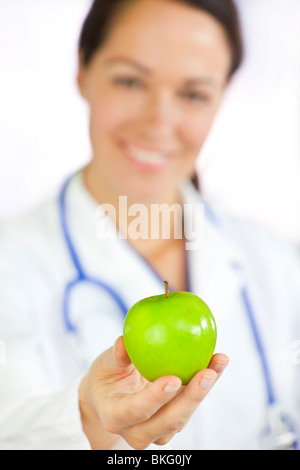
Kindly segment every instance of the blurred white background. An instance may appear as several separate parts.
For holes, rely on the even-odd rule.
[[[198,167],[202,182],[202,192],[207,199],[233,213],[268,227],[291,241],[300,243],[300,36],[300,0],[237,0],[241,14],[246,44],[246,58],[243,66],[230,86],[220,113],[199,160]],[[90,158],[87,110],[76,89],[77,42],[82,22],[90,5],[90,0],[0,0],[0,218],[17,215],[38,205],[46,199],[55,196],[66,176],[84,165]]]

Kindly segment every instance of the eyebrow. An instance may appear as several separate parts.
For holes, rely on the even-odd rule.
[[[121,63],[122,64],[129,65],[133,67],[134,67],[140,71],[145,74],[151,74],[151,70],[147,67],[131,59],[122,57],[116,57],[114,58],[106,59],[105,64],[112,65],[117,65]]]
[[[128,58],[122,57],[115,57],[106,60],[105,63],[109,66],[117,65],[121,64],[128,65],[135,68],[142,73],[146,75],[151,75],[152,73],[151,69],[140,63]],[[201,85],[205,85],[215,87],[219,85],[218,81],[208,76],[189,78],[185,80],[185,84],[189,86]]]

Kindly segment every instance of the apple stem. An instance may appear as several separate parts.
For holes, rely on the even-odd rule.
[[[164,281],[165,287],[165,295],[166,299],[168,298],[169,294],[169,289],[168,282],[166,281]]]

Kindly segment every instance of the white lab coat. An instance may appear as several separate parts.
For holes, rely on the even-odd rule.
[[[0,225],[0,339],[6,346],[6,364],[0,366],[0,449],[90,449],[89,443],[82,430],[78,405],[78,387],[80,379],[93,359],[110,346],[122,332],[123,319],[98,289],[92,286],[80,286],[72,295],[71,319],[78,331],[77,335],[67,333],[62,313],[62,299],[66,284],[77,275],[68,252],[59,221],[58,201],[54,200],[33,212]],[[299,382],[300,366],[292,362],[292,342],[300,339],[300,271],[294,251],[252,224],[218,214],[218,222],[214,221],[211,211],[207,210],[205,222],[205,241],[200,250],[188,252],[188,268],[191,290],[206,301],[214,314],[218,327],[218,338],[216,352],[226,353],[232,361],[221,379],[183,431],[174,438],[171,446],[176,449],[260,449],[260,436],[266,424],[266,393],[260,361],[241,296],[241,285],[246,281],[258,324],[261,329],[278,396],[285,408],[300,424]],[[164,288],[162,280],[125,240],[113,239],[101,240],[97,204],[84,187],[80,171],[71,180],[66,197],[68,226],[81,261],[87,273],[114,286],[129,306],[144,297],[161,293]],[[198,193],[188,182],[182,189],[183,202],[197,204],[202,202]],[[232,267],[233,263],[243,265],[244,275]]]

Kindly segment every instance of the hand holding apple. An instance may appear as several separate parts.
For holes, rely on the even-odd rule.
[[[114,346],[102,353],[94,362],[80,383],[79,392],[79,402],[83,429],[93,449],[98,450],[113,448],[117,450],[119,440],[124,440],[132,447],[136,449],[145,449],[152,443],[160,445],[167,444],[173,436],[183,429],[195,411],[217,381],[227,366],[229,358],[223,354],[217,354],[213,356],[208,368],[197,373],[186,387],[181,387],[181,380],[175,376],[164,376],[153,382],[149,382],[141,376],[130,360],[125,348],[123,338],[119,337]]]
[[[162,376],[171,375],[179,377],[183,384],[187,384],[198,371],[207,368],[213,355],[216,343],[217,331],[215,320],[208,306],[197,295],[186,292],[168,292],[168,284],[165,280],[166,289],[165,294],[153,296],[139,301],[130,309],[126,317],[123,330],[124,342],[127,352],[132,362],[143,377],[152,382]]]

